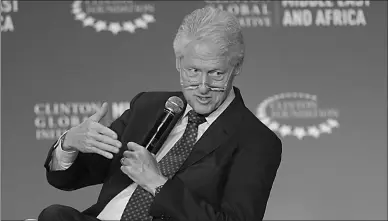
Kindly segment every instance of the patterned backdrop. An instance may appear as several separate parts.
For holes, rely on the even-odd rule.
[[[179,76],[176,70],[172,42],[178,27],[185,15],[202,6],[208,5],[230,11],[238,17],[243,28],[247,50],[243,72],[236,80],[236,86],[240,88],[247,107],[263,122],[281,137],[283,144],[283,159],[269,200],[265,219],[387,219],[387,140],[386,117],[387,63],[387,1],[353,1],[118,1],[1,1],[1,125],[2,219],[36,218],[41,210],[51,204],[64,204],[83,210],[96,201],[101,185],[68,193],[55,189],[47,183],[43,166],[47,151],[62,132],[89,117],[105,100],[110,104],[109,113],[103,123],[107,125],[129,107],[129,101],[140,91],[179,90]]]

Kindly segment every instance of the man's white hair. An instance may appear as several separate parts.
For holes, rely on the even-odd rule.
[[[241,65],[243,61],[245,52],[244,42],[241,27],[237,18],[232,13],[219,9],[211,7],[207,7],[198,9],[185,17],[180,27],[179,28],[173,43],[173,46],[176,58],[181,58],[184,54],[184,49],[190,42],[205,39],[209,39],[218,44],[220,49],[219,54],[223,56],[228,56],[229,63],[232,65]]]

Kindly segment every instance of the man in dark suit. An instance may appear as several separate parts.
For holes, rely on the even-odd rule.
[[[239,89],[232,86],[234,77],[241,73],[244,55],[244,44],[239,21],[230,13],[218,9],[205,8],[196,10],[185,18],[174,41],[174,49],[176,56],[176,67],[180,75],[182,92],[142,92],[133,98],[129,109],[113,122],[109,128],[98,123],[108,110],[106,104],[86,121],[63,134],[50,150],[45,164],[48,182],[55,187],[64,190],[73,190],[97,184],[103,184],[97,203],[82,212],[66,206],[53,205],[43,210],[39,216],[39,221],[78,220],[160,220],[201,221],[214,220],[255,221],[263,218],[269,196],[281,159],[281,143],[277,136],[257,119],[245,106]],[[159,152],[155,156],[139,145],[164,108],[165,101],[172,96],[179,96],[184,102],[184,107],[181,113]]]

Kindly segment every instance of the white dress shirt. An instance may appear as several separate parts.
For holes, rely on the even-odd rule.
[[[130,198],[137,186],[137,183],[133,183],[118,194],[108,203],[98,216],[97,218],[101,220],[120,220],[123,212]],[[187,105],[184,113],[181,118],[174,127],[161,148],[156,155],[157,163],[161,160],[181,137],[183,134],[187,124],[188,119],[187,114],[193,108],[189,105]],[[50,164],[51,170],[65,170],[70,167],[76,158],[78,153],[77,151],[68,152],[63,150],[61,146],[61,141],[56,144],[58,145],[53,154],[52,162],[51,160]],[[200,140],[199,139],[209,127],[217,118],[229,105],[233,100],[235,96],[233,88],[226,99],[220,107],[208,116],[206,118],[206,122],[198,126],[198,135],[196,141]]]

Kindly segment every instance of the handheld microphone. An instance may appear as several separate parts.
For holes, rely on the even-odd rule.
[[[168,135],[172,128],[172,124],[174,117],[181,113],[184,107],[183,101],[179,97],[173,96],[166,101],[164,110],[157,120],[152,128],[146,136],[142,144],[150,153],[156,154],[159,150],[163,144]]]

